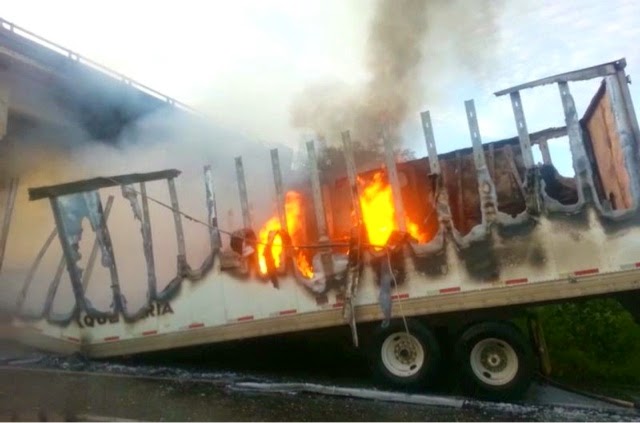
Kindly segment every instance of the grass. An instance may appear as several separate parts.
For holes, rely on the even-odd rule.
[[[640,391],[640,326],[636,324],[630,314],[614,299],[598,299],[580,303],[570,303],[541,307],[537,310],[543,326],[552,365],[552,377],[564,382],[582,386],[618,388],[633,391]]]

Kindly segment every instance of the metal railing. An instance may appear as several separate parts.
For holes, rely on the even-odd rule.
[[[191,113],[200,115],[200,112],[188,105],[134,80],[122,74],[96,62],[73,51],[56,43],[46,39],[30,31],[0,17],[0,31],[7,31],[14,35],[24,38],[65,56],[70,60],[85,65],[127,85],[165,102],[170,105]]]

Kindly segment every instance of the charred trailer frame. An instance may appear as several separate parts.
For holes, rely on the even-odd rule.
[[[355,345],[372,343],[383,355],[380,362],[390,381],[400,385],[427,380],[437,363],[425,360],[425,348],[439,349],[428,327],[446,325],[461,327],[460,350],[473,363],[473,351],[487,339],[502,338],[505,351],[524,349],[510,325],[486,323],[528,306],[592,296],[639,292],[640,288],[640,209],[639,131],[624,72],[625,61],[618,61],[559,75],[498,92],[496,96],[510,95],[518,137],[483,145],[473,101],[464,103],[472,148],[438,155],[429,111],[420,114],[429,158],[396,164],[385,132],[385,181],[390,185],[397,228],[383,245],[370,245],[364,232],[358,179],[366,180],[379,171],[357,172],[348,133],[342,133],[348,176],[323,186],[313,142],[306,144],[311,166],[308,185],[306,245],[293,240],[289,231],[285,189],[277,151],[271,152],[279,230],[271,231],[265,241],[257,238],[250,210],[250,193],[241,156],[235,159],[243,227],[225,230],[218,225],[217,206],[238,203],[238,198],[216,198],[211,167],[204,168],[207,218],[198,221],[206,227],[211,250],[198,269],[192,269],[187,262],[183,218],[199,220],[181,211],[174,181],[180,171],[174,170],[100,178],[29,190],[31,200],[49,198],[76,305],[64,316],[52,315],[48,306],[34,316],[22,312],[20,305],[29,290],[28,277],[18,302],[15,324],[23,329],[24,341],[61,353],[81,350],[94,358],[135,353],[348,324]],[[147,303],[140,310],[129,310],[120,286],[107,219],[107,207],[103,207],[98,189],[118,186],[139,223],[146,268]],[[148,200],[145,184],[166,179],[171,203],[158,205],[171,209],[174,222],[178,272],[163,291],[157,289]],[[77,264],[77,245],[85,217],[96,235],[96,251],[109,271],[113,306],[108,310],[97,310],[85,294],[90,266],[83,275]],[[520,91],[546,84],[557,84],[567,127],[528,133]],[[547,139],[568,135],[575,178],[560,177],[553,166],[546,145]],[[568,82],[603,77],[602,85],[583,118],[579,120]],[[521,392],[531,375],[519,372],[517,389],[506,384],[500,390],[470,369],[469,378],[485,394],[495,398]],[[297,265],[300,251],[311,251],[313,271],[309,277]],[[421,240],[408,235],[410,221],[419,221],[429,236]],[[264,246],[267,274],[258,270],[257,246]],[[540,144],[544,164],[535,166],[531,146]],[[379,334],[367,340],[371,322],[383,322]],[[49,288],[54,297],[60,278],[57,274]]]

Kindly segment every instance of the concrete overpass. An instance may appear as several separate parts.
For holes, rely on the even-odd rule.
[[[0,139],[13,135],[33,125],[46,126],[49,130],[64,131],[65,126],[80,126],[91,138],[107,142],[114,142],[124,127],[140,117],[164,108],[180,109],[189,112],[194,111],[178,101],[59,45],[5,20],[0,17]]]

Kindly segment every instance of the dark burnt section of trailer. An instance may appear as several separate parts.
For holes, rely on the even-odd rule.
[[[481,206],[475,167],[472,156],[474,150],[470,147],[438,155],[444,183],[448,194],[454,225],[462,234],[466,234],[475,226],[482,223]],[[512,216],[516,216],[526,210],[526,194],[523,189],[527,173],[518,137],[506,139],[483,144],[483,150],[491,178],[495,184],[499,210]],[[541,165],[541,173],[552,196],[562,198],[571,197],[571,182],[558,174],[551,163]],[[566,135],[566,126],[547,129],[530,134],[531,145],[539,145],[553,138],[559,138]]]
[[[83,313],[91,318],[117,320],[121,314],[126,322],[132,322],[146,316],[155,302],[165,302],[175,297],[179,292],[184,279],[195,281],[201,280],[213,266],[220,245],[215,206],[215,200],[210,167],[205,167],[205,180],[206,202],[210,224],[211,251],[198,269],[194,269],[186,262],[185,243],[180,210],[174,180],[181,172],[173,169],[147,173],[121,175],[110,177],[101,177],[51,186],[29,189],[29,200],[49,199],[57,228],[45,242],[24,283],[16,304],[16,314],[26,320],[37,320],[43,318],[54,324],[67,325]],[[128,309],[126,299],[122,291],[107,221],[109,211],[113,197],[108,198],[107,207],[103,208],[99,190],[120,185],[123,198],[130,204],[133,217],[140,222],[140,228],[147,273],[147,300],[141,308],[133,311]],[[157,290],[148,199],[145,184],[163,180],[167,181],[171,204],[158,203],[173,210],[178,248],[178,273],[161,292]],[[35,313],[22,311],[22,305],[28,292],[31,277],[52,241],[57,233],[62,248],[63,259],[48,289],[48,294],[41,311]],[[98,250],[101,256],[101,264],[109,269],[113,302],[110,310],[97,310],[85,295]],[[63,315],[52,314],[51,307],[56,295],[63,267],[65,262],[71,281],[75,304],[72,310]],[[79,244],[83,234],[82,224],[85,218],[89,221],[96,240],[85,270],[79,267]]]
[[[542,167],[540,171],[546,186],[543,195],[549,212],[577,213],[586,206],[593,206],[601,217],[611,220],[629,219],[638,206],[640,194],[640,182],[638,178],[638,143],[640,139],[640,132],[628,86],[630,81],[624,70],[626,66],[625,58],[616,61],[544,78],[497,92],[495,96],[510,95],[516,116],[516,104],[521,111],[523,106],[519,103],[520,91],[550,84],[557,84],[564,110],[575,176],[573,180],[566,178],[559,178],[554,169]],[[602,77],[601,85],[582,118],[578,119],[576,108],[569,87],[570,82],[589,80]],[[521,141],[525,138],[520,134]]]
[[[430,188],[441,186],[445,192],[432,192],[432,208],[438,207],[441,234],[450,233],[458,246],[457,250],[472,278],[487,281],[494,280],[499,276],[501,263],[525,262],[534,267],[544,262],[544,253],[536,244],[520,248],[524,237],[535,227],[538,216],[566,222],[584,229],[589,227],[589,210],[594,209],[606,233],[638,223],[637,213],[639,197],[638,148],[640,132],[628,89],[628,79],[624,72],[626,62],[621,60],[546,78],[496,93],[510,95],[518,136],[513,138],[484,144],[481,140],[473,101],[467,101],[467,115],[473,147],[437,155],[428,111],[423,113],[423,124],[429,157],[428,171]],[[557,83],[567,126],[528,133],[520,91],[551,83]],[[579,119],[568,82],[603,77],[601,86],[583,117]],[[547,143],[550,138],[568,137],[575,177],[563,177],[554,167]],[[430,255],[443,253],[443,238],[434,245],[413,247]],[[497,233],[509,247],[496,250],[491,233]],[[433,262],[426,266],[417,266],[434,276],[442,263]],[[531,147],[538,144],[542,155],[542,163],[534,163]],[[423,162],[413,161],[403,165],[425,169]]]
[[[541,217],[566,223],[580,229],[588,229],[590,209],[594,209],[606,232],[636,223],[639,192],[638,173],[638,129],[622,60],[541,79],[496,93],[500,95],[509,94],[518,136],[485,144],[482,141],[473,100],[465,103],[472,147],[441,154],[437,153],[429,112],[421,113],[428,157],[397,164],[386,154],[386,178],[393,188],[397,223],[402,229],[404,216],[424,225],[432,237],[423,243],[410,242],[417,269],[428,275],[436,277],[447,273],[446,238],[455,243],[457,251],[472,278],[487,281],[498,279],[502,263],[526,263],[534,267],[544,264],[545,252],[531,239],[525,242]],[[529,133],[520,91],[547,84],[557,84],[564,111],[566,125]],[[350,196],[346,177],[332,183],[329,210],[335,237],[347,237],[350,229]],[[592,78],[603,78],[601,87],[583,117],[579,118],[568,83]],[[554,166],[548,147],[548,140],[567,136],[575,177],[563,177]],[[542,163],[534,163],[532,148],[537,144],[542,155]],[[359,173],[364,180],[378,170]],[[395,171],[401,176],[395,183],[391,177]],[[495,244],[494,234],[503,239],[501,243]]]

